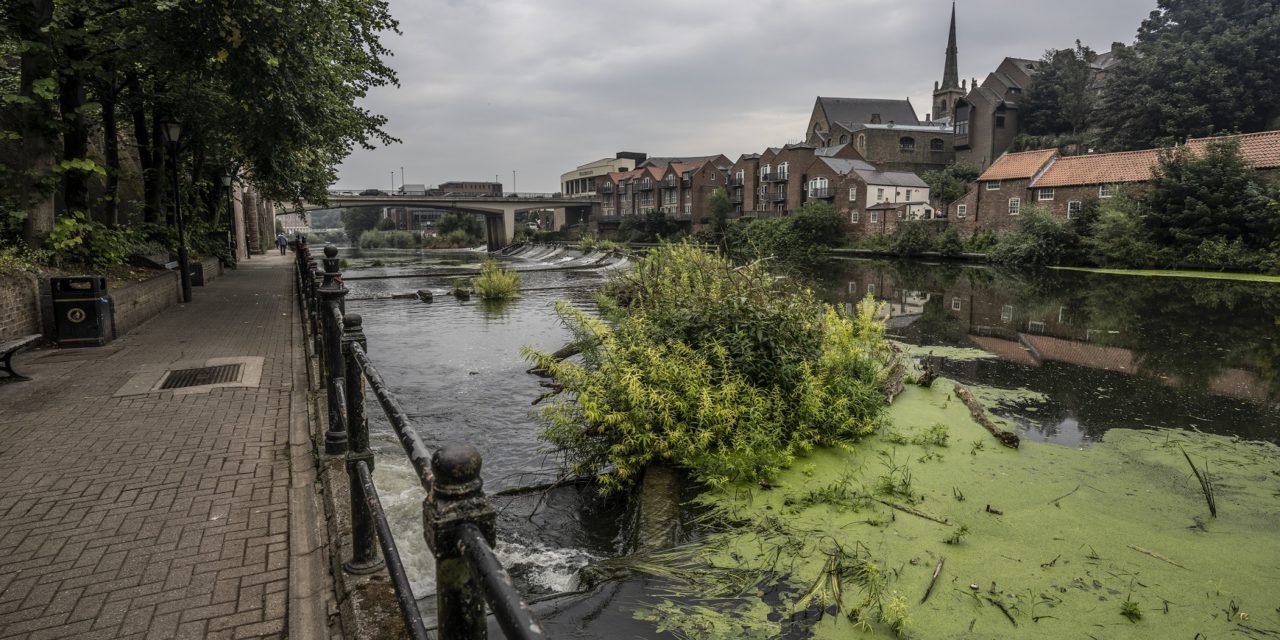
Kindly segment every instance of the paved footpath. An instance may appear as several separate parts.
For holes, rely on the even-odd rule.
[[[305,415],[302,344],[296,332],[290,257],[257,256],[204,287],[194,288],[193,303],[170,308],[130,334],[102,348],[47,350],[18,355],[18,365],[35,381],[0,385],[0,638],[218,638],[326,636],[331,596],[323,550],[312,553],[321,523],[314,515],[307,464],[298,464],[300,452],[309,459],[298,418]],[[239,386],[195,387],[186,391],[152,391],[167,371],[232,362],[241,364]],[[293,471],[291,475],[290,420],[294,422]]]

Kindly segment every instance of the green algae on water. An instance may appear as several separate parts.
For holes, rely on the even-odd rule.
[[[1158,277],[1174,277],[1229,280],[1280,283],[1280,276],[1262,274],[1219,272],[1141,269],[1090,268],[1082,267],[1059,267],[1050,268],[1062,270],[1116,275]]]
[[[995,444],[955,397],[952,382],[940,378],[931,389],[908,387],[888,412],[896,431],[909,441],[893,443],[876,435],[855,446],[818,450],[777,477],[770,487],[736,486],[702,495],[708,513],[704,536],[695,544],[672,551],[654,564],[679,562],[684,570],[752,576],[736,595],[719,592],[708,598],[698,581],[671,581],[670,597],[640,614],[680,637],[769,637],[797,632],[814,638],[901,637],[877,612],[858,608],[866,596],[857,583],[841,583],[839,606],[800,606],[805,593],[824,575],[833,550],[858,548],[883,573],[886,590],[900,594],[911,622],[905,636],[959,638],[1051,638],[1266,637],[1280,633],[1280,537],[1273,532],[1280,519],[1280,450],[1274,445],[1190,432],[1111,429],[1102,442],[1083,450],[1025,441],[1018,450],[969,443]],[[910,498],[887,499],[875,490],[886,474],[885,456],[911,473]],[[1207,462],[1215,484],[1218,518],[1210,518],[1199,486],[1181,451],[1200,464]],[[908,440],[941,423],[949,426],[950,447],[918,446]],[[919,603],[940,557],[947,560],[927,602]],[[1133,621],[1121,613],[1137,609],[1144,615]]]
[[[915,358],[934,356],[956,361],[969,361],[999,358],[994,354],[980,349],[941,345],[920,345],[894,341],[893,343],[906,355]]]

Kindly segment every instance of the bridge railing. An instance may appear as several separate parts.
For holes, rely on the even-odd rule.
[[[478,451],[468,444],[449,443],[432,452],[425,446],[410,419],[370,358],[360,315],[345,312],[345,295],[336,247],[325,246],[321,272],[304,238],[294,242],[298,295],[306,327],[321,358],[321,376],[329,403],[324,452],[332,456],[345,456],[351,496],[352,558],[343,564],[345,572],[361,575],[387,571],[395,592],[403,621],[411,639],[424,640],[431,637],[420,615],[414,595],[372,477],[375,457],[370,449],[365,388],[372,391],[409,460],[426,495],[423,505],[424,536],[436,562],[437,635],[444,640],[484,639],[487,634],[486,603],[508,639],[532,640],[546,637],[495,555],[496,513],[485,494],[480,474],[482,459]]]

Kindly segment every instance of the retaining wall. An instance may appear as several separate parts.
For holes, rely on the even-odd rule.
[[[180,299],[178,271],[166,271],[147,280],[109,291],[111,301],[112,337],[118,339],[166,309],[178,303]]]
[[[0,276],[0,343],[42,331],[42,318],[40,300],[40,281],[34,274],[20,273],[7,276]]]

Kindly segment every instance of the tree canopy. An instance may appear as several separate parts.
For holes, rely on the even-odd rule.
[[[1157,9],[1142,23],[1134,46],[1121,50],[1119,62],[1109,73],[1099,116],[1111,145],[1123,150],[1171,145],[1188,137],[1234,131],[1249,132],[1264,130],[1280,118],[1280,83],[1276,83],[1276,69],[1280,68],[1280,0],[1158,0]]]
[[[1090,65],[1097,55],[1089,48],[1077,41],[1074,49],[1048,50],[1043,57],[1033,82],[1020,104],[1020,116],[1026,132],[1032,135],[1047,135],[1076,134],[1087,128],[1093,111],[1097,93],[1092,87],[1093,77]]]

